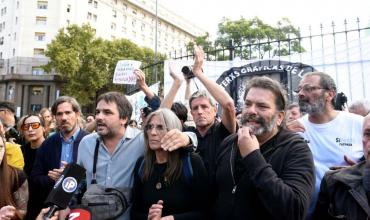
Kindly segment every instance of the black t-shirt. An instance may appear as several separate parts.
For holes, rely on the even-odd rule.
[[[197,151],[202,158],[205,166],[211,178],[214,175],[216,166],[216,160],[217,156],[222,150],[221,148],[220,150],[221,143],[225,138],[231,134],[222,123],[216,122],[208,129],[208,130],[204,137],[201,136],[201,135],[196,128],[191,129],[187,130],[196,133],[198,141]]]
[[[27,143],[21,147],[24,159],[25,164],[24,169],[24,171],[28,177],[30,177],[33,166],[36,156],[37,149],[32,149],[30,143]]]

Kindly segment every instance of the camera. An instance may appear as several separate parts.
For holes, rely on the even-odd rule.
[[[181,70],[183,74],[186,79],[190,79],[195,77],[193,71],[192,72],[192,67],[190,66],[183,66]]]

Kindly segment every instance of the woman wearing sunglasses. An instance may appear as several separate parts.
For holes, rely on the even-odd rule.
[[[151,220],[164,219],[205,219],[205,213],[208,195],[208,180],[206,170],[200,156],[182,149],[176,150],[171,152],[165,151],[161,148],[161,140],[166,134],[170,135],[168,131],[174,129],[182,130],[182,126],[180,121],[172,111],[168,109],[159,109],[148,116],[144,131],[146,150],[144,157],[139,158],[136,164],[134,171],[133,205],[131,214],[132,219],[147,219]]]
[[[36,151],[41,145],[45,139],[45,133],[44,122],[42,118],[37,115],[29,114],[31,115],[24,116],[20,121],[20,129],[22,133],[24,136],[26,142],[22,147],[25,163],[24,170],[28,177],[29,176],[30,176],[36,155]]]
[[[28,184],[26,179],[26,175],[21,171],[7,164],[7,158],[5,155],[5,141],[4,137],[0,135],[0,220],[6,220],[10,219],[15,220],[22,219],[27,210],[28,190]]]

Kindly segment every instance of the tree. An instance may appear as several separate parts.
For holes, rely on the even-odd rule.
[[[213,46],[213,42],[209,39],[209,34],[207,31],[206,34],[202,36],[196,37],[194,41],[195,42],[189,42],[186,46],[188,52],[193,53],[194,48],[194,44],[195,44],[202,47],[204,51],[211,51],[215,49]]]
[[[108,65],[110,59],[107,52],[107,46],[104,40],[95,37],[94,30],[88,25],[83,25],[80,27],[76,25],[71,25],[60,30],[59,31],[56,37],[47,47],[46,56],[50,58],[49,63],[44,67],[47,72],[51,72],[53,68],[61,77],[61,78],[65,83],[62,88],[63,94],[75,97],[79,102],[82,105],[88,104],[95,100],[97,90],[108,83],[109,70]]]
[[[218,37],[215,43],[216,46],[227,47],[229,46],[229,40],[233,41],[234,46],[239,46],[240,49],[235,51],[236,55],[247,59],[256,58],[263,59],[268,54],[271,56],[279,55],[280,56],[288,55],[290,53],[304,52],[304,49],[300,45],[299,39],[300,35],[299,30],[293,26],[288,18],[283,18],[279,21],[278,21],[276,26],[272,26],[255,17],[255,18],[248,20],[242,18],[235,21],[225,18],[223,20],[218,26]]]

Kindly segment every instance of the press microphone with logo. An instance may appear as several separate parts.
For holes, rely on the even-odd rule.
[[[91,212],[88,207],[82,206],[77,206],[73,208],[72,208],[68,216],[67,220],[91,220]]]
[[[81,180],[85,178],[85,169],[75,163],[69,163],[64,169],[62,174],[55,184],[53,188],[46,199],[45,204],[49,205],[50,209],[48,213],[44,216],[43,220],[49,220],[54,214],[58,210],[65,209],[68,205],[73,196],[74,192],[76,191]]]

